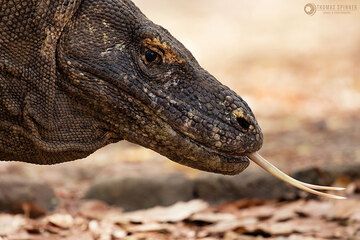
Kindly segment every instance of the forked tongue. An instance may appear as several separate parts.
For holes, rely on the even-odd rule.
[[[247,157],[266,171],[283,181],[300,189],[307,192],[320,196],[336,199],[340,199],[342,200],[347,198],[341,196],[325,193],[317,190],[341,191],[345,190],[345,188],[337,187],[320,186],[318,185],[308,184],[297,180],[291,177],[280,170],[269,162],[256,152],[251,154],[247,155]]]

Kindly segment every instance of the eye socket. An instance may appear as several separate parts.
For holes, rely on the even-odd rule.
[[[160,63],[162,60],[162,56],[157,52],[150,49],[145,49],[144,54],[144,59],[146,63],[151,64],[156,63]]]

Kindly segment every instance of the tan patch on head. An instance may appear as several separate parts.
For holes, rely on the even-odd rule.
[[[170,63],[179,63],[181,64],[185,62],[185,60],[179,56],[172,49],[166,42],[162,42],[157,38],[149,39],[151,38],[146,38],[143,42],[145,46],[151,48],[149,49],[155,50],[152,48],[156,48],[162,51],[164,61]]]

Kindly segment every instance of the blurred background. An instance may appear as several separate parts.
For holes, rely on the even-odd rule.
[[[325,183],[349,184],[360,171],[360,11],[360,1],[331,1],[331,4],[350,4],[357,5],[357,11],[334,13],[318,11],[312,16],[305,14],[304,7],[307,1],[289,1],[199,0],[195,1],[185,0],[133,0],[137,5],[150,19],[166,28],[190,50],[204,68],[214,75],[220,81],[234,90],[248,102],[257,117],[258,121],[264,132],[265,140],[261,153],[277,166],[290,173],[300,172],[299,176],[311,181],[318,181],[324,168],[331,175]],[[244,173],[232,178],[225,177],[232,185],[224,190],[224,185],[219,185],[219,175],[207,174],[178,165],[152,151],[126,142],[122,142],[102,149],[84,160],[52,166],[37,166],[21,163],[0,163],[0,176],[19,176],[50,185],[55,191],[56,196],[65,199],[78,199],[85,195],[101,199],[129,210],[158,205],[168,205],[179,200],[188,200],[188,194],[215,202],[225,196],[225,200],[234,200],[244,197],[263,197],[269,193],[269,189],[260,188],[257,194],[248,189],[254,176],[260,179],[268,174],[252,166]],[[339,178],[335,172],[346,168],[352,175]],[[152,199],[145,203],[139,201],[149,197],[149,191],[152,195],[159,192],[159,196]],[[196,190],[187,188],[189,181],[197,186]],[[166,184],[181,186],[172,190],[166,187]],[[284,197],[283,187],[275,197]],[[237,189],[233,184],[246,185]],[[330,4],[323,0],[320,4]],[[276,180],[270,184],[279,184]]]

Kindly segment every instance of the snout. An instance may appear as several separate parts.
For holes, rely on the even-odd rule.
[[[245,101],[238,95],[223,85],[218,85],[217,91],[213,91],[217,97],[212,103],[212,108],[207,108],[210,119],[206,119],[207,126],[212,126],[205,131],[208,137],[208,142],[213,146],[210,146],[218,151],[231,156],[242,156],[256,152],[262,147],[263,141],[263,135],[260,127],[252,111]],[[196,135],[199,139],[200,134]]]
[[[201,85],[195,93],[197,99],[200,99],[198,106],[192,105],[199,110],[198,115],[201,120],[202,125],[196,125],[197,131],[193,134],[198,142],[200,142],[207,146],[225,154],[233,156],[244,156],[250,153],[256,152],[262,147],[263,141],[263,136],[262,131],[256,119],[254,114],[246,102],[235,92],[220,83],[217,79],[210,75],[206,75],[203,81],[197,81]],[[183,128],[184,132],[189,132],[193,129],[189,128]],[[204,130],[201,126],[205,126]]]
[[[241,102],[237,104],[232,104],[232,109],[225,114],[226,124],[222,125],[223,129],[219,130],[219,132],[213,136],[216,141],[215,146],[217,150],[225,153],[230,155],[239,156],[243,156],[249,153],[253,153],[258,151],[262,147],[263,141],[263,135],[260,127],[254,115],[245,103],[244,103],[241,98]]]
[[[221,84],[212,87],[212,91],[207,91],[203,90],[195,92],[195,94],[188,96],[188,102],[179,100],[169,101],[169,111],[162,111],[166,117],[166,121],[176,130],[190,138],[199,144],[203,146],[228,156],[246,156],[247,154],[256,152],[262,147],[263,141],[263,135],[254,115],[244,100],[234,92]]]
[[[250,109],[246,109],[246,107],[240,107],[232,111],[230,116],[233,127],[241,131],[236,138],[237,141],[234,142],[235,145],[232,147],[235,152],[234,153],[238,153],[242,154],[251,153],[258,151],[262,147],[263,141],[263,135],[261,129],[254,116]],[[241,146],[237,147],[237,145],[238,144]]]

